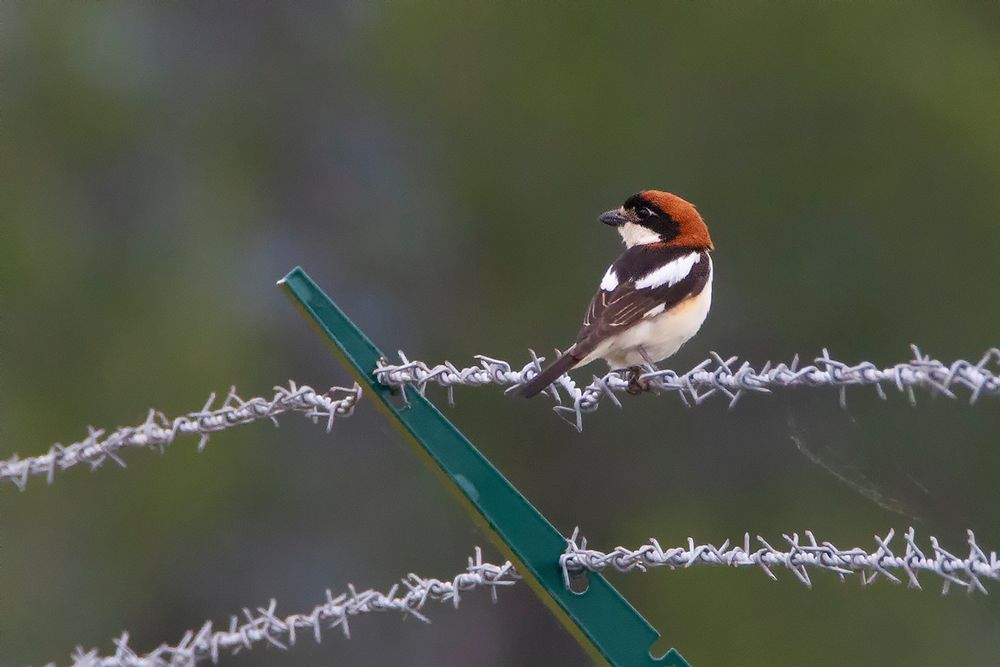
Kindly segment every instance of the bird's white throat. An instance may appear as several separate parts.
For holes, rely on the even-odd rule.
[[[658,234],[648,228],[633,222],[627,222],[617,228],[619,233],[627,248],[646,244],[659,242],[661,240]]]

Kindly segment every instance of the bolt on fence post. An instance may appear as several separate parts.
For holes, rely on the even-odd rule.
[[[409,405],[399,408],[392,399],[395,390],[378,382],[373,372],[383,355],[299,266],[277,282],[310,322],[326,337],[340,360],[404,436],[457,495],[465,507],[530,586],[596,662],[618,666],[653,665],[690,666],[674,647],[661,657],[653,657],[649,651],[660,635],[599,573],[589,573],[589,588],[580,594],[565,586],[559,560],[567,545],[566,539],[475,447],[436,407],[411,387],[402,388]]]

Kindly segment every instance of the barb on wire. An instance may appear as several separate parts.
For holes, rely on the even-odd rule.
[[[874,536],[878,548],[870,552],[860,548],[841,549],[828,542],[819,543],[811,531],[805,531],[805,541],[797,533],[783,535],[785,548],[775,548],[758,535],[759,548],[752,548],[749,533],[745,534],[742,546],[731,546],[728,540],[718,547],[711,545],[698,545],[689,537],[687,547],[664,548],[654,539],[634,550],[619,546],[609,553],[588,549],[585,538],[579,537],[578,528],[567,541],[567,548],[559,560],[568,587],[571,574],[583,571],[602,571],[609,568],[622,572],[658,567],[683,568],[699,565],[733,567],[760,567],[773,581],[777,578],[770,568],[782,567],[791,571],[802,583],[811,588],[809,568],[835,572],[842,581],[849,575],[859,573],[862,585],[869,585],[881,576],[898,585],[904,575],[909,588],[922,589],[917,576],[925,571],[943,579],[942,593],[947,593],[953,584],[986,594],[983,579],[1000,580],[1000,563],[995,552],[986,553],[978,546],[973,531],[968,531],[969,556],[962,558],[941,548],[936,537],[930,536],[930,553],[925,553],[916,543],[915,532],[912,526],[903,537],[904,544],[902,554],[890,548],[895,533],[891,529],[885,538]]]
[[[54,444],[46,454],[22,459],[15,456],[5,461],[0,461],[0,483],[9,482],[23,490],[31,476],[45,475],[50,484],[56,473],[81,463],[88,463],[92,470],[98,468],[109,458],[124,468],[125,463],[117,453],[124,448],[153,448],[162,451],[179,435],[199,435],[198,452],[203,451],[211,433],[267,418],[277,425],[277,416],[287,412],[299,412],[317,422],[324,418],[328,432],[336,417],[349,417],[361,395],[361,388],[356,383],[353,388],[335,387],[321,393],[306,385],[298,385],[290,381],[288,387],[276,386],[272,398],[256,397],[243,400],[232,387],[220,407],[212,409],[216,394],[211,395],[201,410],[171,419],[159,411],[150,410],[145,421],[137,426],[121,427],[110,433],[90,426],[88,435],[84,440],[67,445]]]
[[[335,597],[327,589],[325,601],[310,612],[279,617],[276,612],[276,602],[271,600],[269,606],[243,610],[243,620],[233,615],[228,630],[214,630],[210,620],[198,629],[188,631],[177,644],[163,644],[151,652],[141,655],[128,646],[129,636],[127,632],[115,640],[116,650],[113,656],[100,656],[97,649],[85,650],[79,647],[72,656],[74,667],[168,667],[178,665],[193,665],[202,660],[217,662],[222,653],[234,654],[264,643],[284,650],[294,645],[301,631],[308,631],[319,644],[324,628],[340,628],[346,638],[350,638],[349,618],[372,612],[396,611],[429,623],[422,611],[428,600],[459,605],[461,593],[484,587],[489,588],[493,601],[497,601],[497,587],[513,585],[520,578],[509,561],[499,565],[483,562],[481,551],[477,546],[474,557],[469,558],[466,570],[445,581],[411,574],[385,593],[369,589],[360,592],[351,584],[348,591]]]
[[[790,364],[767,362],[758,370],[745,361],[738,363],[738,357],[724,358],[715,353],[685,373],[651,368],[640,377],[656,393],[674,393],[687,405],[698,405],[712,396],[723,396],[733,407],[745,392],[769,393],[776,388],[805,387],[833,387],[839,389],[841,403],[846,404],[846,388],[856,386],[872,386],[882,399],[887,399],[886,388],[894,388],[915,402],[915,388],[957,399],[956,388],[968,391],[970,403],[975,403],[982,395],[1000,396],[1000,379],[995,368],[1000,364],[1000,348],[989,349],[978,362],[959,360],[946,364],[921,353],[917,346],[912,346],[913,359],[883,369],[868,361],[850,364],[833,359],[826,350],[810,364],[801,366],[797,354]],[[431,367],[422,361],[411,361],[400,351],[400,364],[380,363],[374,372],[381,383],[397,387],[409,385],[424,394],[429,383],[446,387],[451,403],[455,386],[498,385],[511,392],[541,371],[543,358],[531,352],[532,360],[517,369],[505,361],[481,355],[476,355],[477,365],[460,369],[448,361]],[[558,403],[553,409],[582,431],[583,414],[595,411],[603,397],[621,408],[617,395],[629,387],[622,371],[611,371],[600,377],[594,375],[590,384],[581,388],[565,373],[545,391]],[[564,404],[559,388],[566,392],[569,400]]]

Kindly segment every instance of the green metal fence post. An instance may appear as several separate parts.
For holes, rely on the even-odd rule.
[[[660,635],[599,573],[589,573],[589,588],[582,594],[566,589],[558,561],[567,541],[481,453],[431,403],[409,386],[405,390],[409,406],[396,406],[391,389],[377,382],[373,372],[382,354],[300,267],[296,267],[278,283],[307,317],[329,341],[337,355],[392,422],[451,488],[528,584],[596,661],[619,666],[658,665],[689,666],[674,648],[658,659],[650,655],[650,648]]]

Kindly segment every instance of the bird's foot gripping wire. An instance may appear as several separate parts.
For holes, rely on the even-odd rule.
[[[641,366],[633,366],[628,368],[628,373],[627,377],[628,383],[626,390],[630,395],[637,395],[651,390],[650,381],[641,377],[646,372]]]

